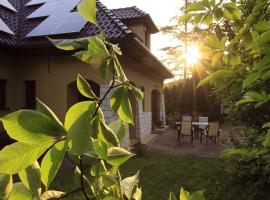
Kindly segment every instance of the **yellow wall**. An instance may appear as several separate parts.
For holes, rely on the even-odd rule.
[[[146,27],[142,24],[133,24],[128,27],[133,31],[133,32],[137,34],[137,36],[141,39],[144,44],[145,44],[145,38],[146,40],[145,36],[146,32]]]
[[[40,57],[24,57],[17,58],[1,57],[0,70],[0,79],[8,79],[7,86],[7,106],[12,109],[7,112],[0,111],[0,117],[11,111],[19,109],[23,107],[25,103],[25,94],[24,81],[31,80],[36,80],[36,95],[44,102],[63,120],[65,112],[67,111],[67,85],[76,79],[77,74],[79,73],[87,79],[93,80],[101,85],[105,85],[110,82],[102,80],[98,77],[98,72],[92,67],[79,61],[75,58],[70,56],[61,56],[47,57],[44,56]],[[151,112],[151,91],[155,88],[159,89],[162,93],[162,84],[163,80],[155,80],[151,78],[151,76],[133,70],[124,66],[124,70],[131,81],[135,83],[137,87],[145,86],[145,112]]]

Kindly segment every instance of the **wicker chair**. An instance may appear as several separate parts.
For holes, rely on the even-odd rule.
[[[219,138],[221,130],[220,131],[220,126],[219,122],[210,122],[208,127],[206,131],[202,131],[201,133],[201,137],[200,142],[202,142],[202,135],[204,134],[206,137],[206,141],[208,145],[208,140],[210,140],[213,142],[211,143],[216,143],[218,139],[218,143],[219,142]]]
[[[182,121],[181,124],[180,128],[178,130],[178,140],[181,141],[181,138],[185,137],[183,136],[187,136],[191,137],[191,145],[193,142],[193,135],[192,126],[192,122],[190,121]]]

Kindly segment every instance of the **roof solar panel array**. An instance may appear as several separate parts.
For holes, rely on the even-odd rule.
[[[13,31],[9,28],[7,24],[0,18],[0,31],[10,34],[14,35]],[[0,0],[0,5],[14,12],[16,12],[16,10],[8,0]]]
[[[54,35],[68,33],[73,33],[80,32],[81,30],[87,22],[83,17],[81,17],[77,11],[71,12],[77,5],[81,1],[79,0],[47,0],[44,2],[46,0],[32,0],[27,5],[30,3],[39,4],[43,3],[43,5],[36,10],[27,17],[27,19],[44,17],[48,17],[30,32],[26,37],[42,36],[47,35]]]

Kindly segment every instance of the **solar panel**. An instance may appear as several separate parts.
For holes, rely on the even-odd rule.
[[[68,33],[79,32],[84,26],[88,22],[84,18],[80,16],[78,12],[71,12],[77,5],[81,0],[47,0],[45,4],[44,4],[26,18],[31,18],[44,17],[49,16],[46,19],[30,32],[26,37],[42,36],[47,35],[51,35]],[[32,1],[38,2],[38,0],[34,0]],[[39,0],[40,3],[43,0]]]
[[[14,35],[14,34],[7,25],[6,25],[2,19],[0,19],[0,31]]]
[[[45,3],[55,1],[60,1],[58,0],[33,0],[29,2],[25,5],[27,6],[36,5]]]
[[[1,5],[11,10],[16,12],[16,10],[11,4],[8,0],[0,0],[0,5]]]

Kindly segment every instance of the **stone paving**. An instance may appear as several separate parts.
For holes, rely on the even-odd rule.
[[[147,147],[149,151],[156,152],[164,154],[190,155],[203,156],[216,156],[220,155],[221,152],[226,149],[230,146],[222,142],[214,144],[213,144],[209,141],[207,145],[204,135],[203,138],[201,145],[200,143],[200,139],[194,139],[193,144],[191,144],[191,140],[190,137],[186,137],[182,138],[180,143],[177,139],[177,131],[174,129],[170,129],[163,134],[157,134],[150,140],[146,143]],[[220,137],[224,138],[224,134]]]

